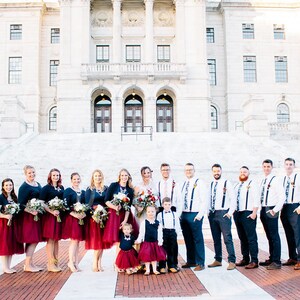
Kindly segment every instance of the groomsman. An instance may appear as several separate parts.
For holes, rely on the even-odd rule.
[[[269,259],[263,262],[258,263],[262,266],[266,266],[268,270],[281,269],[281,243],[278,230],[278,220],[279,212],[281,209],[285,200],[285,195],[281,180],[279,180],[275,175],[271,174],[273,167],[273,162],[269,159],[263,160],[262,166],[264,177],[261,183],[260,190],[261,211],[260,216],[268,241],[269,245]]]
[[[250,173],[247,166],[240,167],[239,182],[235,187],[236,195],[236,210],[233,215],[241,245],[241,251],[243,258],[240,262],[236,263],[236,266],[245,266],[246,269],[253,269],[258,267],[258,246],[256,228],[257,216],[257,212],[259,205],[259,196],[258,187],[254,181],[249,178]]]
[[[162,211],[162,199],[166,198],[167,197],[171,199],[172,208],[171,209],[172,211],[176,211],[177,202],[176,193],[176,184],[174,179],[170,176],[171,172],[170,164],[166,163],[162,163],[160,168],[161,176],[162,176],[160,181],[158,182],[157,187],[159,199],[158,201],[158,205],[161,209],[160,210]]]
[[[222,172],[222,167],[218,164],[214,164],[212,167],[212,172],[214,179],[210,185],[210,191],[209,198],[210,202],[209,207],[209,214],[208,218],[214,243],[215,257],[215,261],[207,266],[211,268],[214,267],[218,267],[222,265],[222,254],[221,233],[223,236],[224,241],[228,254],[228,260],[229,264],[226,270],[232,270],[236,268],[235,262],[236,260],[234,248],[231,231],[231,218],[236,208],[236,199],[234,190],[232,184],[228,180],[221,178]]]
[[[283,185],[285,193],[285,201],[282,209],[280,218],[285,232],[288,246],[289,254],[289,259],[282,265],[295,265],[294,268],[296,270],[300,270],[300,215],[297,213],[300,213],[299,207],[300,197],[300,175],[294,172],[295,166],[295,160],[292,158],[286,158],[284,164],[286,175],[283,180]]]
[[[181,184],[179,193],[178,213],[180,216],[180,223],[187,251],[187,263],[182,266],[182,268],[186,268],[195,267],[194,271],[200,271],[205,269],[205,255],[204,242],[202,230],[203,217],[207,209],[207,189],[204,182],[198,178],[195,178],[195,169],[193,163],[186,163],[184,170],[186,178],[185,182]]]

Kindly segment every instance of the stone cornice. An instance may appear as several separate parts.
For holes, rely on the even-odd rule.
[[[295,3],[282,1],[283,2],[253,2],[247,1],[249,2],[233,1],[227,1],[225,0],[219,3],[219,9],[238,8],[249,8],[253,9],[260,8],[300,8],[300,1],[294,2]]]

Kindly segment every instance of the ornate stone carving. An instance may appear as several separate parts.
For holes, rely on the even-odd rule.
[[[154,11],[154,26],[163,27],[170,27],[174,26],[174,18],[175,20],[174,13],[174,9],[172,6],[166,5],[156,5]]]
[[[123,10],[122,17],[122,22],[124,26],[135,27],[136,27],[140,26],[144,24],[144,10],[140,9],[136,9],[134,10]]]
[[[104,27],[111,26],[112,24],[112,16],[111,11],[104,11],[94,10],[92,13],[92,26],[99,27]]]

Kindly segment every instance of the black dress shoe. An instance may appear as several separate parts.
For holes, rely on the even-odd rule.
[[[271,260],[267,259],[269,260],[265,260],[264,262],[259,262],[259,265],[262,266],[268,266],[272,263]]]
[[[236,264],[237,267],[240,267],[245,266],[249,264],[249,261],[247,261],[243,259],[244,260],[242,260],[237,263]]]
[[[281,265],[285,266],[289,266],[296,265],[297,264],[297,260],[289,259]]]
[[[187,268],[196,267],[196,264],[187,263],[181,266],[183,268]]]

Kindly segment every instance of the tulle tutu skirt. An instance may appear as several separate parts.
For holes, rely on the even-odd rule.
[[[56,217],[50,213],[47,212],[43,217],[42,222],[42,234],[43,238],[48,239],[56,240],[60,240],[61,239],[62,231],[62,225],[63,219],[60,215],[62,222],[57,222],[57,217]]]
[[[97,223],[91,218],[90,218],[86,220],[86,224],[87,222],[85,229],[86,229],[85,238],[85,249],[91,249],[98,250],[103,249],[103,232],[105,230],[100,227],[100,224]]]
[[[127,251],[123,250],[120,250],[116,259],[116,261],[115,263],[118,268],[121,269],[135,268],[135,267],[139,266],[138,254],[134,248],[131,249]]]
[[[38,243],[42,241],[43,241],[42,236],[42,215],[38,214],[39,221],[34,221],[34,215],[31,214],[24,211],[18,215],[16,225],[16,235],[18,242],[23,243]]]
[[[21,243],[17,242],[15,235],[15,222],[14,218],[10,221],[12,222],[10,226],[7,226],[7,224],[8,220],[4,218],[0,218],[0,256],[4,256],[16,254],[20,254],[24,253],[24,248],[23,243]]]
[[[138,259],[141,261],[145,262],[160,261],[166,260],[166,253],[163,247],[158,245],[158,244],[157,240],[156,242],[145,242],[141,243],[140,250],[138,255]]]
[[[103,245],[104,249],[108,249],[112,247],[115,243],[120,241],[120,225],[121,223],[124,219],[125,215],[125,211],[121,210],[118,215],[117,215],[115,210],[109,208],[109,216],[104,229],[103,238]],[[130,212],[128,220],[128,223],[132,225],[133,230],[132,233],[135,238],[137,238],[139,231],[139,227],[136,221],[131,212]]]
[[[62,228],[62,239],[69,239],[69,238],[74,240],[83,241],[85,238],[85,230],[86,222],[87,222],[86,218],[83,219],[84,223],[85,224],[81,225],[79,223],[79,219],[78,219],[74,217],[69,214],[67,214],[63,223]]]

